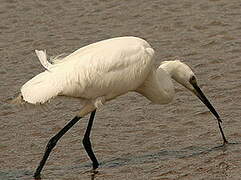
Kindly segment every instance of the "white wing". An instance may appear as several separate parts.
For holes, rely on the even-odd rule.
[[[51,71],[46,71],[36,76],[23,85],[21,92],[24,100],[32,104],[43,103],[58,95],[62,95],[74,97],[78,97],[84,99],[94,99],[100,97],[105,96],[107,100],[114,98],[114,97],[136,89],[145,79],[149,73],[154,63],[153,57],[154,51],[147,42],[141,39],[132,37],[124,37],[120,38],[114,38],[89,45],[78,50],[64,58],[62,62],[52,65],[48,64],[46,53],[42,51],[38,52],[39,56],[38,56],[44,66],[48,69],[51,67]]]
[[[136,89],[146,78],[154,63],[154,51],[147,42],[141,39],[133,37],[123,37],[121,38],[116,38],[103,41],[89,45],[78,50],[68,56],[64,60],[63,65],[71,69],[70,78],[72,80],[71,85],[66,86],[64,89],[63,94],[69,96],[81,97],[88,99],[94,99],[98,97],[104,96],[108,99],[114,98],[114,97]]]

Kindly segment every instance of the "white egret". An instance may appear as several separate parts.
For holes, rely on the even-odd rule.
[[[154,103],[159,104],[165,104],[171,102],[174,96],[174,87],[171,79],[173,79],[195,94],[209,109],[217,119],[224,143],[228,143],[222,130],[220,123],[221,121],[219,115],[202,92],[197,83],[196,77],[190,67],[178,60],[174,61],[168,61],[162,62],[158,68],[155,67],[154,51],[150,45],[143,39],[135,37],[118,37],[97,42],[81,48],[61,60],[57,57],[52,63],[48,62],[46,51],[35,51],[41,63],[47,70],[37,75],[23,85],[21,89],[21,93],[19,97],[22,101],[33,104],[41,104],[57,96],[65,96],[77,98],[84,102],[83,106],[73,119],[61,130],[49,140],[43,157],[34,175],[35,178],[40,178],[41,171],[51,151],[55,146],[59,139],[81,118],[90,113],[91,114],[83,140],[83,144],[86,151],[93,164],[93,169],[98,168],[99,164],[91,147],[90,134],[96,110],[107,102],[130,91],[138,92]]]

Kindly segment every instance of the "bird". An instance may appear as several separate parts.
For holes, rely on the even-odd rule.
[[[213,114],[217,118],[219,127],[223,140],[223,145],[228,143],[221,126],[221,118],[199,87],[196,76],[190,67],[185,63],[179,60],[164,61],[158,66],[155,65],[156,59],[154,50],[148,42],[142,38],[130,36],[124,37],[116,37],[100,41],[83,47],[64,57],[57,56],[50,61],[45,50],[35,50],[37,57],[45,70],[28,81],[22,86],[18,98],[22,102],[32,104],[43,104],[58,96],[73,97],[79,99],[82,104],[82,106],[73,119],[68,122],[61,130],[48,141],[44,154],[34,174],[34,178],[41,178],[41,172],[52,150],[62,136],[82,118],[89,114],[90,116],[88,123],[82,142],[85,149],[89,157],[92,162],[93,170],[95,170],[99,167],[99,163],[93,151],[90,139],[90,135],[96,111],[103,106],[109,101],[129,92],[135,92],[141,94],[154,104],[165,104],[170,103],[173,99],[175,94],[174,83],[175,81],[183,86],[199,98]]]

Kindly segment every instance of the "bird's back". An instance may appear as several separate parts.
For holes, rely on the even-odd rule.
[[[74,91],[77,93],[76,96],[80,96],[84,98],[95,98],[101,96],[106,96],[107,100],[113,98],[128,91],[134,90],[144,81],[152,66],[153,62],[153,58],[154,51],[147,42],[139,38],[131,37],[124,37],[120,38],[115,38],[95,43],[88,46],[82,48],[76,51],[70,55],[66,57],[66,61],[72,61],[74,69],[73,77],[70,79],[78,78],[77,82],[81,85],[81,88],[78,88]],[[67,88],[65,92],[68,95],[70,95]],[[67,86],[68,88],[73,86]]]
[[[136,89],[145,79],[151,69],[154,62],[153,58],[154,52],[148,43],[142,39],[134,37],[119,37],[98,42],[81,48],[64,58],[62,62],[53,66],[50,70],[50,72],[46,71],[38,75],[25,84],[32,84],[23,86],[27,87],[30,89],[36,87],[41,84],[41,88],[45,83],[48,84],[52,87],[53,97],[57,95],[62,95],[82,98],[85,99],[93,99],[98,97],[105,96],[106,100],[111,99],[117,96]],[[49,93],[42,91],[40,100],[45,94]],[[48,95],[48,98],[44,98],[44,102],[52,95]],[[22,92],[25,90],[22,87]],[[51,86],[53,82],[54,86]]]

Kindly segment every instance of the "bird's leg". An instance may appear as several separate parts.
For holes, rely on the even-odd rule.
[[[46,149],[43,157],[41,161],[34,174],[34,176],[36,179],[40,179],[40,174],[42,169],[46,162],[48,158],[50,153],[57,143],[60,138],[75,124],[78,122],[81,117],[77,116],[75,117],[62,129],[54,136],[50,139],[46,147]]]
[[[95,110],[91,113],[90,117],[86,131],[82,142],[87,153],[90,159],[92,160],[93,164],[93,169],[94,171],[97,167],[98,169],[99,164],[92,149],[90,138],[90,134],[93,123],[94,118],[95,116],[96,110]]]

